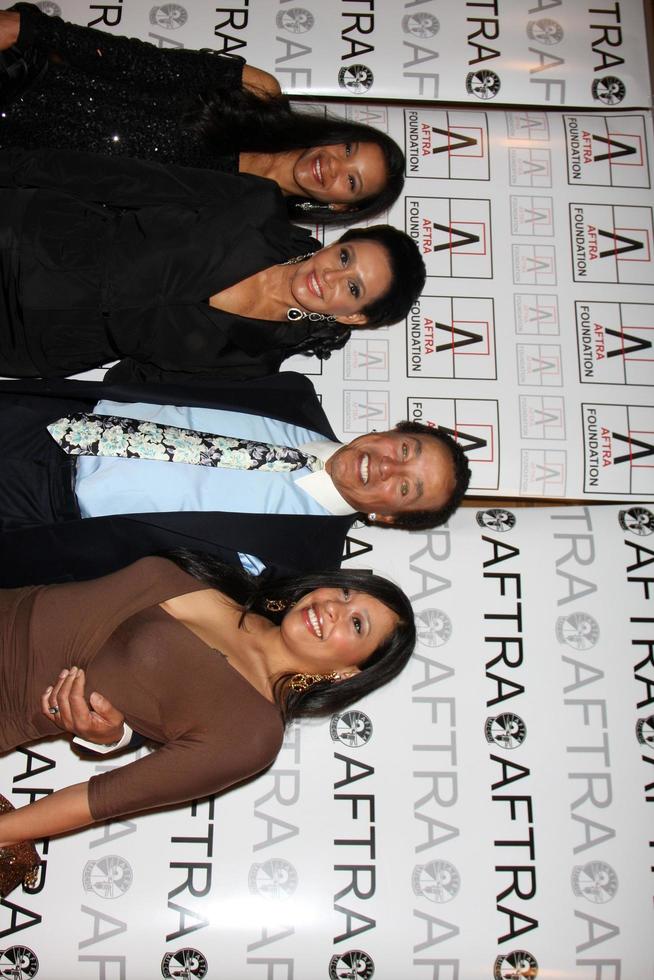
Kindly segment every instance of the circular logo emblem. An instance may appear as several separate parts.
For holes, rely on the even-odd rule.
[[[618,77],[612,76],[605,76],[604,78],[593,81],[591,89],[593,98],[605,105],[616,105],[622,102],[626,93],[626,88],[624,84]]]
[[[374,82],[374,77],[372,72],[367,66],[360,64],[356,64],[341,68],[338,74],[338,80],[339,86],[348,90],[356,94],[362,94],[368,91],[372,86]]]
[[[289,897],[295,892],[298,882],[298,875],[293,865],[284,859],[273,858],[261,864],[256,863],[251,866],[248,876],[248,886],[251,893],[270,899],[285,899]]]
[[[494,980],[534,980],[538,975],[538,964],[536,958],[526,950],[515,950],[505,955],[501,955],[496,958],[494,966]]]
[[[120,856],[114,855],[109,855],[100,859],[87,862],[83,869],[82,880],[85,891],[93,893],[104,899],[113,899],[119,897],[129,889],[133,880],[133,873],[130,864]]]
[[[430,38],[436,35],[441,27],[438,19],[433,14],[425,12],[419,12],[411,15],[403,16],[401,24],[403,32],[421,38]]]
[[[426,646],[439,647],[447,643],[452,633],[452,624],[448,615],[439,609],[432,608],[423,610],[415,615],[415,622],[418,640]]]
[[[633,507],[627,510],[620,510],[618,517],[619,523],[623,530],[633,533],[639,536],[647,536],[654,533],[654,514],[646,508],[642,507]]]
[[[188,21],[188,15],[186,9],[178,4],[172,3],[152,7],[149,15],[150,23],[167,30],[175,30],[183,26]]]
[[[39,964],[38,958],[32,950],[22,945],[16,945],[0,951],[0,977],[7,978],[11,980],[28,980],[38,974]]]
[[[296,7],[285,10],[279,11],[276,17],[276,23],[277,27],[290,33],[299,34],[307,32],[313,28],[315,21],[313,14],[305,8]]]
[[[329,965],[329,974],[330,980],[368,980],[373,977],[375,968],[373,960],[366,952],[359,950],[351,950],[343,953],[335,954],[331,959]]]
[[[351,709],[343,713],[333,715],[330,722],[330,735],[333,741],[339,741],[351,748],[358,748],[370,741],[373,731],[372,723],[368,715],[357,709]]]
[[[603,861],[592,861],[582,866],[575,866],[572,871],[571,882],[574,894],[578,897],[585,897],[588,901],[598,904],[603,904],[612,900],[618,889],[618,878],[611,865]]]
[[[485,725],[485,733],[488,743],[492,742],[505,749],[513,749],[522,745],[526,738],[527,734],[526,726],[521,717],[516,714],[507,712],[487,719]]]
[[[501,533],[511,530],[516,525],[516,518],[514,514],[506,509],[498,508],[493,508],[486,510],[478,511],[476,515],[476,519],[479,526]]]
[[[486,69],[481,69],[475,72],[470,72],[466,77],[466,91],[471,94],[482,100],[489,100],[495,98],[499,91],[501,86],[501,82],[499,76],[493,71]]]
[[[526,30],[529,39],[536,42],[547,45],[552,45],[557,44],[564,38],[564,32],[562,26],[555,20],[548,18],[543,18],[538,20],[528,22]]]
[[[201,952],[192,948],[183,948],[173,953],[168,953],[163,957],[161,965],[161,972],[165,980],[189,980],[196,977],[202,978],[206,975],[208,967],[208,961]]]
[[[555,628],[557,640],[561,643],[565,643],[577,651],[586,651],[595,646],[600,634],[598,623],[591,615],[584,612],[576,612],[557,619]]]
[[[424,865],[418,865],[414,868],[412,876],[412,886],[415,894],[422,896],[435,903],[445,903],[454,899],[459,891],[461,882],[459,873],[453,864],[444,860],[436,860]]]
[[[35,4],[41,12],[48,16],[56,16],[60,17],[62,13],[61,7],[53,0],[40,0]]]
[[[650,747],[654,746],[654,715],[649,716],[638,720],[636,724],[636,734],[639,744]]]

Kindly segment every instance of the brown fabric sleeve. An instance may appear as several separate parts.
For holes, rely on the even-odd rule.
[[[261,771],[273,762],[281,746],[283,731],[280,718],[264,712],[254,720],[246,740],[239,736],[232,740],[227,736],[219,738],[200,733],[167,744],[136,761],[92,777],[89,782],[89,806],[94,820],[103,820],[171,804],[176,804],[216,793]]]

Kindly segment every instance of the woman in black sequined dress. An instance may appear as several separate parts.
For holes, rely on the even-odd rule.
[[[272,75],[244,64],[241,58],[185,49],[159,48],[147,43],[72,24],[45,15],[34,5],[20,2],[10,11],[0,11],[0,104],[5,90],[5,105],[0,117],[0,147],[49,147],[137,157],[188,166],[254,174],[275,180],[284,194],[290,216],[297,220],[342,223],[368,218],[389,208],[402,190],[405,158],[396,143],[383,133],[365,125],[305,112],[294,112]],[[12,84],[1,61],[3,51],[7,51],[7,65],[15,64],[21,53],[34,58],[32,74],[38,78],[17,98],[11,98]]]

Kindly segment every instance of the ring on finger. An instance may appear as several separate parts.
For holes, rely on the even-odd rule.
[[[56,716],[60,713],[60,708],[56,705],[53,706],[49,708],[49,713]]]

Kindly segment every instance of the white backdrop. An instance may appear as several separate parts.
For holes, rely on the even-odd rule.
[[[481,980],[534,977],[568,980],[652,980],[654,960],[651,924],[654,732],[654,515],[651,510],[604,507],[458,513],[449,528],[419,534],[362,530],[354,535],[374,549],[358,556],[359,565],[392,572],[413,598],[421,638],[412,664],[392,685],[325,723],[293,726],[273,770],[221,799],[99,828],[48,843],[45,880],[37,895],[15,893],[0,906],[0,975],[22,980],[37,974],[40,980],[155,980],[158,976],[231,980],[362,980]],[[94,773],[95,763],[79,761],[59,739],[0,759],[0,785],[17,805]],[[514,963],[537,964],[530,972],[512,973]]]
[[[545,106],[648,107],[651,103],[642,0],[599,0],[595,4],[556,0],[356,0],[230,0],[219,5],[206,5],[194,0],[156,4],[135,0],[55,0],[40,0],[50,8],[62,7],[68,19],[146,39],[163,46],[207,47],[242,55],[251,63],[274,73],[287,93],[387,99],[497,102]]]

